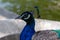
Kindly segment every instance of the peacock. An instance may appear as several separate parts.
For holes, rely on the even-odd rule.
[[[34,27],[35,29],[35,20],[33,16],[33,12],[26,11],[24,12],[19,16],[15,19],[21,19],[25,21],[26,23],[26,24],[22,31],[20,35],[20,40],[56,40],[54,39],[58,40],[57,37],[58,39],[57,34],[58,32],[54,30],[48,30],[35,32]],[[50,38],[51,37],[51,39],[46,39],[49,38]],[[36,9],[38,8],[36,7],[35,7]],[[39,11],[38,9],[37,11]],[[50,36],[51,34],[52,36]],[[39,15],[39,17],[40,17],[40,16]],[[38,38],[37,39],[37,37],[38,37]],[[53,37],[53,38],[52,39],[52,37]]]

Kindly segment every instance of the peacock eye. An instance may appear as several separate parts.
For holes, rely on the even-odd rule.
[[[24,19],[29,19],[30,18],[30,14],[27,15],[26,14]]]

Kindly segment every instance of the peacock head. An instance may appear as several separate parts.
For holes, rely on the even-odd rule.
[[[21,19],[25,21],[27,23],[29,23],[33,21],[34,19],[33,14],[31,12],[25,11],[27,12],[24,12],[20,15],[22,16],[20,16],[15,19]]]

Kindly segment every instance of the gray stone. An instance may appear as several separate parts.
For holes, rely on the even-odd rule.
[[[0,20],[0,38],[1,40],[5,39],[7,36],[9,40],[11,38],[11,40],[14,39],[15,40],[15,38],[18,39],[19,37],[18,37],[19,35],[16,34],[20,34],[25,25],[27,24],[23,21],[19,19],[18,21],[17,19],[6,19],[6,20]],[[11,36],[11,37],[10,36]],[[14,36],[15,36],[15,37]],[[9,37],[10,37],[10,38]],[[2,38],[2,39],[1,38]]]
[[[26,26],[26,24],[24,21],[20,20],[20,21],[13,19],[8,19],[10,20],[6,19],[8,20],[0,20],[0,32],[5,33],[20,33],[20,29],[21,31],[25,24]]]

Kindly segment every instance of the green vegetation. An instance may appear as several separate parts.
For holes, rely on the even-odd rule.
[[[2,0],[3,3],[8,2],[12,4],[10,5],[8,5],[4,8],[8,8],[7,9],[16,13],[20,15],[21,13],[28,10],[29,11],[33,10],[34,12],[35,19],[38,15],[36,15],[37,13],[37,11],[32,7],[37,6],[39,7],[40,14],[42,19],[44,19],[55,20],[60,21],[60,3],[59,5],[60,0]]]

